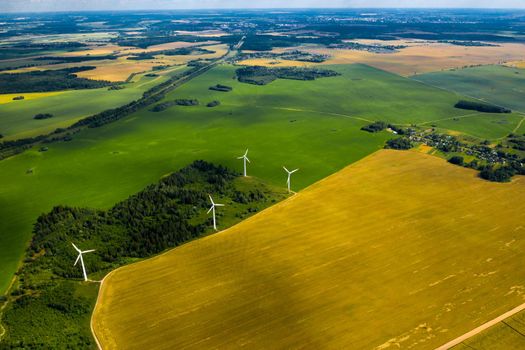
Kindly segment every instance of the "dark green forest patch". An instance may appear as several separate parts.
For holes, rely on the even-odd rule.
[[[100,81],[77,77],[74,73],[95,69],[95,67],[89,66],[78,67],[55,70],[34,71],[19,73],[4,73],[0,74],[0,93],[4,94],[28,92],[44,92],[65,90],[72,89],[94,89],[112,85],[112,83],[107,81]]]
[[[510,113],[513,112],[509,109],[504,107],[498,106],[491,104],[473,101],[460,100],[454,107],[456,108],[468,110],[473,110],[486,113]]]
[[[277,79],[308,80],[314,80],[318,78],[337,76],[341,74],[333,70],[314,68],[306,68],[286,67],[272,68],[256,66],[248,66],[236,70],[237,77],[240,82],[258,85],[266,85]]]
[[[170,107],[178,105],[179,106],[195,106],[199,105],[199,101],[195,99],[175,99],[177,100],[163,102],[156,105],[150,110],[153,112],[160,112],[165,110],[169,108]]]
[[[229,92],[233,90],[233,88],[232,87],[220,84],[217,84],[208,88],[211,90],[225,92]]]

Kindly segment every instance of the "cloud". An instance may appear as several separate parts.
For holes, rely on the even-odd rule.
[[[449,7],[462,8],[525,8],[525,0],[503,0],[499,1],[487,0],[441,0],[436,4],[436,0],[327,0],[323,1],[305,0],[289,0],[285,1],[269,0],[264,1],[258,0],[249,1],[231,0],[106,0],[0,0],[0,12],[27,11],[69,11],[92,10],[122,10],[145,9],[185,9],[192,8],[196,9],[211,8],[298,8],[321,7],[337,7],[341,8],[354,7],[362,8],[379,7],[436,7],[445,8]]]

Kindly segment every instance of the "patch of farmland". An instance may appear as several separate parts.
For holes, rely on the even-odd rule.
[[[298,50],[319,54],[325,54],[332,57],[321,64],[340,64],[363,63],[394,73],[404,76],[408,76],[454,68],[461,68],[465,66],[474,65],[498,64],[504,62],[520,60],[525,58],[525,45],[519,44],[502,44],[498,46],[462,46],[426,41],[406,41],[352,40],[357,43],[380,45],[402,45],[406,47],[390,53],[380,53],[350,49],[335,49],[312,45],[308,45],[291,48],[278,48],[271,51],[278,53],[288,50]],[[266,59],[254,59],[241,62],[241,64],[274,65],[278,62],[276,66],[310,66],[314,63]]]
[[[132,82],[125,84],[121,90],[110,90],[106,88],[38,93],[28,93],[6,94],[0,95],[0,131],[7,140],[19,139],[48,133],[60,127],[68,127],[76,121],[104,110],[118,107],[140,97],[143,92],[169,78],[169,76],[163,75],[156,77],[147,77],[139,74]],[[35,120],[34,116],[40,113],[47,113],[52,114],[53,118],[42,120]],[[172,74],[176,69],[180,71],[186,68],[181,66],[172,70],[167,74]],[[12,100],[17,96],[24,96],[24,100]]]
[[[484,66],[424,74],[411,77],[414,79],[435,86],[456,92],[465,95],[470,96],[524,113],[525,111],[525,70],[523,69],[493,65],[491,66]]]
[[[382,150],[305,189],[296,195],[221,233],[192,242],[151,259],[116,270],[105,279],[93,319],[94,329],[104,348],[227,348],[244,346],[251,348],[365,348],[388,349],[406,348],[433,349],[524,302],[525,272],[521,267],[525,254],[525,213],[525,178],[521,177],[509,184],[490,183],[477,178],[474,171],[453,166],[438,158],[423,153]]]

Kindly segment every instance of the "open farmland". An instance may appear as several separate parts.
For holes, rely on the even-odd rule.
[[[0,291],[6,288],[31,232],[31,226],[40,214],[59,204],[105,208],[139,190],[164,175],[197,159],[203,159],[238,169],[241,164],[234,158],[248,146],[251,156],[250,173],[273,184],[284,185],[283,165],[301,167],[301,174],[293,181],[296,190],[311,184],[382,147],[391,134],[384,132],[372,134],[359,130],[363,126],[378,119],[407,124],[458,116],[466,113],[453,107],[459,96],[363,65],[332,66],[343,75],[314,81],[278,80],[266,86],[257,86],[238,82],[232,79],[235,67],[224,65],[215,68],[185,84],[168,95],[165,99],[194,98],[200,100],[200,106],[175,106],[156,113],[146,109],[114,123],[75,134],[72,141],[48,144],[48,152],[39,152],[35,149],[0,162],[0,205],[0,231],[10,233],[0,236]],[[214,84],[230,85],[234,90],[228,93],[208,90]],[[219,99],[221,106],[207,109],[206,102]]]
[[[134,193],[168,173],[197,159],[203,159],[228,166],[233,169],[240,169],[241,164],[235,159],[246,147],[250,147],[250,173],[277,185],[284,186],[282,165],[302,167],[303,174],[294,180],[294,189],[302,188],[326,176],[382,147],[385,141],[391,136],[387,133],[370,134],[359,130],[368,121],[322,112],[324,97],[341,85],[324,84],[322,88],[315,88],[315,92],[330,89],[318,97],[311,90],[319,81],[277,81],[268,86],[261,87],[233,82],[232,77],[233,69],[228,66],[216,68],[180,87],[168,98],[183,98],[187,96],[201,100],[201,105],[193,107],[173,107],[163,112],[155,113],[145,109],[114,123],[75,134],[72,141],[47,144],[48,152],[39,152],[34,149],[0,162],[0,181],[4,182],[0,190],[0,231],[8,233],[0,236],[0,290],[5,290],[22,254],[33,224],[39,215],[60,204],[106,208]],[[286,100],[297,101],[309,95],[310,111],[287,109]],[[234,91],[227,93],[207,90],[214,83],[234,85]],[[204,104],[215,99],[223,101],[229,95],[229,104],[208,109]],[[344,94],[334,97],[335,104],[343,103]],[[407,80],[409,85],[419,85]],[[287,106],[296,107],[295,103]]]
[[[525,70],[523,69],[492,65],[440,72],[431,73],[414,76],[413,79],[435,86],[480,99],[512,109],[516,111],[525,112]]]
[[[525,119],[525,115],[518,113],[512,113],[508,114],[500,113],[475,113],[471,114],[467,113],[460,117],[446,118],[420,124],[422,126],[431,126],[450,134],[462,134],[468,136],[472,136],[478,139],[490,139],[488,140],[500,139],[512,133],[519,133]]]
[[[151,46],[146,49],[141,49],[129,47],[123,47],[112,45],[91,48],[86,50],[65,53],[57,57],[65,57],[107,55],[116,55],[117,59],[110,59],[92,60],[85,62],[77,62],[53,64],[45,64],[5,71],[9,73],[16,73],[32,71],[62,69],[86,65],[95,67],[95,69],[88,70],[76,73],[77,77],[99,80],[105,80],[115,82],[120,82],[125,81],[132,74],[140,73],[150,71],[157,66],[170,66],[186,64],[189,61],[197,59],[211,59],[221,57],[227,53],[227,46],[223,44],[201,46],[214,53],[169,56],[160,54],[151,59],[131,60],[128,58],[134,55],[143,53],[158,52],[164,50],[171,50],[196,46],[196,43],[180,42],[173,42],[160,45]],[[213,42],[200,42],[199,46],[206,44],[213,44]]]
[[[433,349],[523,302],[525,272],[520,267],[525,254],[525,241],[521,238],[523,231],[525,184],[522,177],[509,184],[497,184],[479,180],[472,171],[450,165],[440,159],[419,153],[382,150],[309,187],[291,198],[223,232],[185,245],[160,256],[116,270],[105,278],[93,318],[96,335],[106,349],[155,347],[164,348],[227,348],[244,346],[251,348],[366,348],[389,349],[404,348]]]
[[[496,64],[525,58],[525,44],[502,44],[498,46],[463,46],[425,41],[404,41],[383,42],[376,40],[356,40],[355,42],[365,44],[402,45],[407,46],[391,53],[381,53],[350,49],[336,49],[317,46],[314,45],[272,50],[276,53],[293,50],[298,50],[332,56],[320,65],[360,63],[367,64],[387,71],[405,76],[462,67],[470,65],[489,64]],[[242,61],[239,64],[275,66],[308,66],[317,64],[305,62],[268,59],[251,59]]]
[[[66,127],[81,119],[105,110],[118,107],[141,97],[143,92],[167,79],[176,72],[181,72],[185,67],[181,66],[169,70],[164,73],[160,72],[158,77],[147,77],[143,75],[136,76],[132,82],[123,85],[125,89],[117,90],[109,90],[105,88],[82,90],[74,90],[55,92],[33,93],[27,94],[23,93],[0,95],[0,131],[6,139],[17,139],[36,136],[50,132],[59,127]],[[42,120],[32,119],[38,113],[48,113],[53,114],[53,118]],[[24,100],[14,101],[14,96],[24,96]]]

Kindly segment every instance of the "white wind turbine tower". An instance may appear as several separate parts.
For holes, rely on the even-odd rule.
[[[207,213],[208,214],[209,214],[211,210],[213,217],[213,227],[216,231],[217,230],[216,221],[216,215],[215,208],[218,207],[224,206],[224,204],[219,204],[214,202],[211,196],[212,195],[209,195],[209,199],[210,199],[212,205],[211,206]]]
[[[81,251],[76,245],[72,243],[73,247],[77,250],[79,254],[74,264],[75,267],[79,260],[80,260],[83,272],[85,282],[86,281],[88,281],[87,275],[84,262],[83,259],[83,254],[95,251],[96,250],[91,250]]]
[[[247,175],[247,164],[246,162],[250,163],[250,161],[247,156],[248,152],[248,149],[247,149],[244,155],[240,157],[236,158],[239,159],[243,159],[244,167],[244,177],[248,176]]]
[[[283,165],[283,168],[287,173],[288,174],[287,181],[288,192],[291,192],[291,174],[292,174],[300,169],[297,169],[290,171],[285,167]]]

